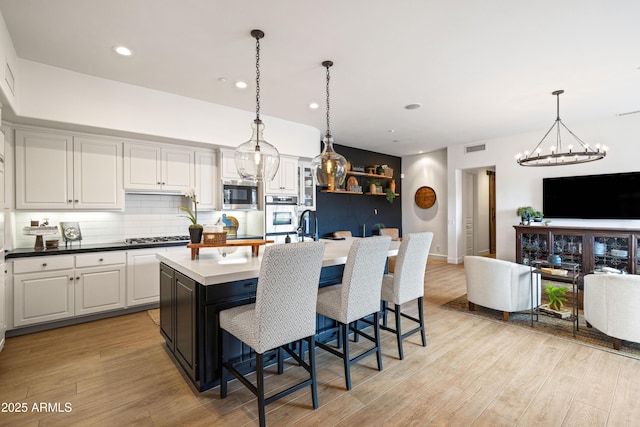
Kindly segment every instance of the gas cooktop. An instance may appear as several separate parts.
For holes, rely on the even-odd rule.
[[[186,235],[180,236],[169,236],[151,237],[147,237],[131,238],[125,239],[125,244],[128,245],[147,244],[172,242],[189,241],[190,237]]]

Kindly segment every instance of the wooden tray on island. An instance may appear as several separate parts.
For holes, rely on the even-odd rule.
[[[251,246],[252,252],[252,256],[258,256],[260,246],[264,245],[268,243],[274,243],[274,240],[252,239],[239,239],[237,240],[228,240],[224,243],[188,243],[187,247],[191,249],[191,259],[194,260],[199,254],[200,248],[217,247],[230,247],[247,246]]]

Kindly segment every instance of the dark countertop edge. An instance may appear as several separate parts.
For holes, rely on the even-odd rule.
[[[97,252],[114,251],[131,250],[183,246],[186,248],[187,242],[181,240],[176,242],[169,242],[142,244],[127,245],[122,242],[114,243],[90,244],[80,244],[76,242],[66,248],[62,245],[56,249],[47,249],[38,251],[33,248],[18,248],[5,253],[5,259],[9,259],[44,256],[62,255],[86,253]],[[239,236],[235,239],[261,239],[263,236]]]

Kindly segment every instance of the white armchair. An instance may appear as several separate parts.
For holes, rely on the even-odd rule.
[[[510,312],[514,312],[531,309],[531,284],[530,267],[512,262],[477,256],[464,256],[464,266],[466,275],[467,297],[470,311],[475,311],[475,304],[503,312],[503,320],[508,321]],[[533,274],[533,295],[536,307],[540,301],[541,291],[539,274]]]
[[[613,338],[613,348],[620,351],[621,339],[633,342],[640,343],[640,276],[636,275],[608,274],[589,274],[584,277],[584,316],[589,326],[592,326]]]

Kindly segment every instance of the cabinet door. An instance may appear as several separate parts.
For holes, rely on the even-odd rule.
[[[74,281],[73,270],[62,270],[50,272],[14,275],[14,326],[22,326],[67,318],[74,316],[74,294],[73,289]]]
[[[299,206],[315,210],[315,199],[316,189],[314,183],[313,170],[310,162],[301,162],[298,167],[299,175],[299,187],[300,191],[299,198]]]
[[[202,211],[210,211],[216,209],[216,198],[217,186],[221,183],[216,178],[216,153],[212,151],[195,151],[195,188],[198,199],[198,209]]]
[[[166,191],[185,192],[194,187],[194,150],[172,149],[162,148],[162,190]]]
[[[240,175],[238,174],[234,156],[234,152],[230,150],[220,150],[221,164],[221,179],[232,179],[237,180],[241,179]]]
[[[80,315],[106,311],[125,307],[125,266],[124,265],[76,269],[75,286],[75,314]]]
[[[155,303],[159,301],[160,297],[160,277],[158,273],[160,261],[155,257],[158,250],[150,249],[152,250],[139,250],[129,251],[127,255],[127,307],[143,304]]]
[[[162,177],[160,168],[161,166],[161,152],[159,147],[148,145],[124,143],[124,188],[128,190],[141,190],[145,191],[160,190]]]
[[[196,283],[191,279],[177,272],[175,272],[175,279],[175,356],[188,374],[192,379],[197,380],[195,376],[196,338],[196,330],[195,319],[197,311],[196,306]]]
[[[124,209],[124,196],[122,170],[122,142],[110,141],[77,137],[74,141],[74,207],[84,209]]]
[[[175,275],[175,271],[164,264],[160,264],[160,270],[159,274],[160,280],[160,330],[165,339],[167,345],[173,353],[175,350],[175,311],[174,307],[175,291],[174,283]]]
[[[297,159],[290,158],[281,156],[278,170],[272,181],[266,182],[266,192],[269,194],[286,194],[297,195],[298,190],[298,163]]]
[[[282,188],[282,192],[286,194],[291,194],[296,195],[298,192],[298,160],[293,158],[281,157],[280,162],[280,183]]]
[[[16,191],[16,209],[72,209],[73,197],[73,136],[42,132],[17,130],[16,134],[15,149],[16,162],[15,167]]]

